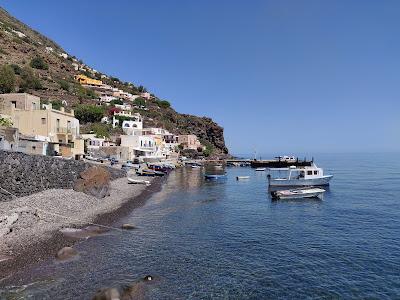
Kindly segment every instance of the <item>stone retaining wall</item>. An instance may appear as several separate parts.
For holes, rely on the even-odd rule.
[[[21,197],[42,191],[48,189],[57,188],[68,189],[73,187],[74,183],[81,172],[93,165],[89,163],[81,161],[69,160],[39,155],[29,155],[17,152],[0,151],[0,201],[6,201],[12,199],[12,196],[5,191],[7,191],[16,196]],[[122,170],[108,167],[105,167],[109,170],[112,180],[126,176],[126,172]]]

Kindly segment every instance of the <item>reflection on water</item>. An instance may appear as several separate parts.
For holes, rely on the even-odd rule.
[[[271,201],[268,191],[266,172],[256,172],[250,168],[228,168],[228,178],[224,181],[204,181],[205,169],[184,168],[171,173],[161,191],[153,195],[144,206],[137,209],[118,223],[132,223],[138,227],[136,231],[116,232],[92,237],[76,246],[80,253],[79,260],[60,264],[50,261],[31,271],[17,285],[36,283],[23,289],[23,295],[35,299],[90,299],[97,289],[104,287],[121,287],[133,284],[149,273],[159,279],[146,288],[146,296],[151,299],[202,299],[206,298],[253,299],[278,298],[396,298],[400,293],[400,241],[397,236],[400,231],[400,211],[398,207],[398,197],[400,190],[400,162],[391,160],[382,155],[336,155],[319,157],[316,162],[335,176],[323,200]],[[15,290],[16,283],[11,280],[5,290],[0,293],[0,298],[21,293]],[[250,176],[249,180],[237,181],[235,176]]]

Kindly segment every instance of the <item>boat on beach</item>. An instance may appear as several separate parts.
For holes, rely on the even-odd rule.
[[[146,180],[135,179],[127,177],[129,178],[127,178],[128,182],[128,183],[133,184],[143,184],[150,185],[150,181]]]
[[[324,175],[323,169],[318,167],[314,163],[310,166],[300,167],[291,166],[288,168],[271,168],[270,171],[286,171],[288,175],[283,178],[273,178],[270,173],[267,176],[269,182],[269,186],[322,186],[329,185],[329,181],[332,179],[333,175]]]
[[[311,198],[322,198],[323,193],[324,194],[325,190],[320,188],[300,188],[298,189],[287,190],[275,191],[271,192],[271,195],[273,199],[292,199]]]

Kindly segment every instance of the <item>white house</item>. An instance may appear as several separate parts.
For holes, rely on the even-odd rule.
[[[156,150],[156,143],[154,139],[150,136],[136,135],[121,135],[121,147],[129,147],[129,155],[130,159],[142,157],[143,158],[151,158],[155,157]]]

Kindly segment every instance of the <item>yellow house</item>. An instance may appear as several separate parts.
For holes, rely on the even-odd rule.
[[[90,78],[84,75],[83,75],[79,74],[81,75],[76,75],[74,76],[75,80],[79,82],[81,85],[98,86],[102,86],[103,84],[101,80],[98,80]]]
[[[44,105],[45,109],[40,109],[40,98],[35,96],[24,93],[16,93],[12,94],[0,94],[0,112],[10,116],[14,127],[18,128],[19,132],[23,135],[45,137],[50,142],[60,144],[60,151],[63,156],[78,158],[84,155],[84,141],[80,139],[79,128],[79,120],[74,117],[74,111],[66,112],[62,106],[60,110],[52,109],[52,104]]]

